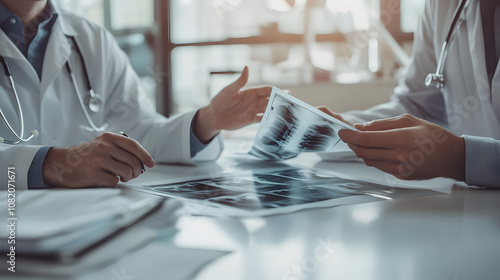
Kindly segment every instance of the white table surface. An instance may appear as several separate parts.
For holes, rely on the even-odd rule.
[[[195,279],[199,280],[240,279],[343,279],[384,279],[427,279],[449,280],[474,279],[500,279],[500,190],[476,189],[444,179],[416,182],[399,181],[361,163],[344,163],[322,162],[317,155],[310,154],[301,156],[289,162],[334,171],[385,184],[392,184],[437,190],[444,193],[438,195],[399,199],[313,210],[264,218],[237,219],[185,216],[178,223],[179,231],[169,242],[179,246],[233,251],[204,268]],[[157,166],[140,178],[141,183],[167,179],[252,169],[262,167],[257,163],[243,163],[226,158],[231,152],[243,149],[249,143],[230,142],[223,157],[216,162],[197,166]],[[156,279],[168,279],[168,272],[156,267]],[[138,252],[136,265],[140,267],[142,262],[147,261]],[[147,256],[153,258],[160,257],[162,252],[159,246],[158,256]],[[140,273],[135,279],[142,279]]]
[[[127,271],[134,271],[134,279],[169,279],[170,273],[160,265],[151,265],[151,260],[166,258],[165,244],[190,248],[224,250],[232,252],[209,264],[196,276],[196,280],[245,279],[251,280],[312,279],[407,280],[418,279],[454,280],[471,279],[500,279],[500,190],[475,189],[444,179],[416,182],[405,182],[394,179],[360,163],[344,163],[322,162],[316,154],[300,155],[290,163],[331,170],[381,183],[433,189],[444,193],[438,195],[388,200],[322,209],[317,209],[264,218],[238,219],[206,217],[184,216],[178,220],[178,233],[152,242],[146,250],[138,250],[127,255]],[[148,171],[134,182],[146,182],[258,168],[263,167],[258,163],[246,163],[227,158],[233,152],[247,148],[248,143],[229,141],[225,154],[217,162],[193,166],[178,166],[160,165]],[[102,276],[94,275],[95,279],[114,279],[107,269]],[[190,261],[186,260],[181,269],[189,267]],[[132,194],[136,191],[126,191]]]

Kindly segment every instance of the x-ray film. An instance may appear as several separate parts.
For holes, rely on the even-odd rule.
[[[308,168],[289,166],[289,167],[228,173],[212,177],[198,177],[186,178],[181,181],[170,181],[160,182],[149,185],[138,185],[133,188],[161,196],[174,197],[185,201],[187,209],[190,209],[191,213],[197,215],[247,217],[283,214],[311,208],[328,207],[350,204],[363,203],[380,200],[388,200],[405,197],[439,194],[439,192],[423,189],[413,189],[401,187],[394,187],[337,176],[334,172]]]
[[[325,113],[290,95],[275,87],[273,87],[271,96],[252,148],[249,153],[254,156],[266,159],[283,160],[292,158],[303,152],[324,152],[329,150],[335,146],[340,140],[337,132],[342,129],[357,130],[353,127],[348,125]]]

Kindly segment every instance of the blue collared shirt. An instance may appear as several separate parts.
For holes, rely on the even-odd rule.
[[[32,65],[41,80],[44,59],[48,41],[50,37],[51,31],[58,17],[57,11],[49,0],[46,7],[43,11],[35,20],[39,22],[36,30],[28,29],[26,34],[21,20],[19,16],[9,12],[4,5],[0,2],[0,27],[7,35]],[[43,180],[42,170],[42,166],[46,156],[51,147],[47,146],[38,150],[30,166],[28,173],[28,188],[32,189],[47,188]],[[190,146],[191,144],[191,156],[193,157],[206,146],[194,135],[193,128],[191,124]],[[31,43],[27,43],[27,38],[31,39]]]
[[[52,28],[57,19],[58,15],[50,1],[49,1],[46,7],[41,14],[34,19],[35,23],[39,23],[36,30],[33,28],[28,28],[25,34],[23,24],[19,16],[9,12],[1,2],[0,5],[0,27],[18,48],[35,69],[40,79],[41,78],[45,52]],[[32,41],[27,45],[27,38]]]

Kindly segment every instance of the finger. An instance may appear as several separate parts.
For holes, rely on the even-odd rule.
[[[117,176],[110,173],[104,170],[103,169],[101,173],[98,175],[96,185],[98,185],[104,187],[112,187],[116,186],[119,182],[119,178]]]
[[[132,168],[128,165],[121,162],[115,160],[110,157],[105,166],[100,167],[106,171],[110,173],[119,177],[121,177],[120,178],[122,182],[126,182],[132,179],[133,179],[133,172]]]
[[[257,93],[259,97],[267,97],[267,101],[268,100],[272,92],[272,87],[262,87],[260,88],[259,88]]]
[[[133,178],[137,178],[142,172],[142,167],[141,163],[138,158],[133,155],[130,153],[120,148],[115,149],[117,150],[110,151],[111,157],[115,160],[123,163],[126,164],[132,168],[133,174]]]
[[[351,149],[356,155],[356,156],[365,160],[378,160],[392,162],[397,162],[398,152],[397,154],[396,150],[383,148],[367,148],[365,147],[352,144],[348,144],[348,145]]]
[[[319,107],[315,107],[319,110],[327,114],[332,116],[336,116],[338,114],[333,113],[330,109],[324,106],[317,106]]]
[[[232,93],[238,92],[243,86],[247,83],[249,75],[249,71],[247,66],[245,66],[239,78],[234,82],[226,87],[225,90],[226,90]]]
[[[331,110],[324,106],[318,106],[317,109],[337,119],[345,123],[347,123],[340,114],[335,113],[331,111]]]
[[[356,128],[362,131],[374,131],[389,130],[402,128],[409,127],[414,125],[417,119],[409,114],[405,114],[397,117],[377,120],[362,124],[355,124],[355,128]]]
[[[246,94],[254,95],[258,97],[270,97],[270,96],[272,92],[272,87],[268,86],[259,86],[257,87],[247,87],[242,91]]]
[[[257,114],[253,117],[252,121],[253,123],[257,123],[261,122],[263,118],[263,114]]]
[[[401,135],[405,131],[370,131],[366,132],[362,131],[361,132],[342,129],[344,130],[340,130],[338,134],[342,141],[348,144],[353,144],[359,146],[370,148],[394,148],[399,146],[394,140],[401,139]]]
[[[269,102],[269,98],[262,98],[259,100],[258,107],[260,108],[264,107],[264,109],[266,108]]]
[[[149,167],[153,167],[155,163],[151,155],[136,141],[130,138],[123,136],[115,134],[111,134],[111,136],[108,136],[113,144],[118,147],[130,153],[139,159],[140,162]]]

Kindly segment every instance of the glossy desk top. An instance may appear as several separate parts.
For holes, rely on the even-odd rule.
[[[468,188],[451,180],[439,179],[420,182],[405,182],[393,179],[376,170],[359,163],[342,163],[322,162],[318,155],[301,155],[290,162],[339,172],[382,183],[433,189],[444,193],[438,195],[398,199],[312,210],[264,218],[237,219],[185,216],[178,221],[179,232],[166,242],[185,247],[216,249],[233,251],[204,268],[195,279],[199,280],[240,279],[358,279],[362,280],[375,279],[427,279],[449,280],[462,279],[500,279],[500,190]],[[195,167],[185,166],[159,166],[145,174],[140,180],[145,182],[254,168],[260,164],[247,164],[223,157],[218,162]],[[142,279],[141,266],[148,258],[155,259],[162,258],[163,253],[160,246],[157,252],[145,255],[139,250],[128,257],[137,259],[131,270],[136,271],[135,279]],[[143,274],[156,279],[168,279],[168,271],[163,271],[161,266],[149,267]]]

